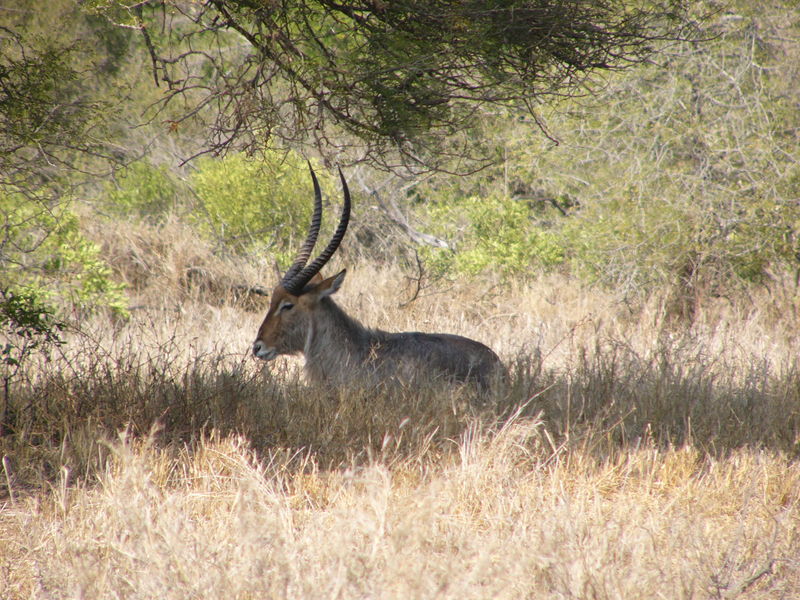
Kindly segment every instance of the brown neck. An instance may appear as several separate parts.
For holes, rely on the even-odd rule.
[[[330,298],[323,298],[309,325],[304,350],[307,371],[312,380],[318,383],[327,382],[341,382],[351,379],[354,373],[367,358],[370,346],[371,332],[363,327],[359,322],[348,315]]]

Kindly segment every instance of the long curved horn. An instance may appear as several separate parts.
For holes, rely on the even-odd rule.
[[[299,294],[311,278],[319,272],[332,256],[338,248],[344,236],[348,226],[350,214],[351,202],[349,190],[345,179],[340,168],[339,173],[342,184],[344,196],[343,205],[339,223],[328,245],[318,257],[310,264],[304,268],[289,281],[282,282],[283,287],[292,294]]]
[[[308,164],[313,182],[315,195],[314,205],[314,209],[308,234],[291,267],[287,270],[282,279],[282,283],[285,287],[287,282],[291,281],[303,268],[308,260],[315,245],[320,227],[322,218],[322,197],[319,183],[309,160]]]

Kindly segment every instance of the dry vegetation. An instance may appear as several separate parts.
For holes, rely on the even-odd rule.
[[[32,111],[24,100],[5,151],[13,194],[0,188],[0,296],[22,284],[57,295],[57,307],[75,306],[64,345],[28,355],[19,371],[0,333],[0,590],[0,600],[32,599],[493,598],[703,598],[800,599],[800,273],[784,273],[797,267],[800,14],[792,2],[699,2],[712,19],[707,42],[672,45],[635,77],[609,76],[593,101],[556,105],[548,119],[560,147],[501,112],[468,135],[475,148],[503,149],[504,161],[472,178],[407,182],[346,168],[357,203],[347,239],[327,270],[350,269],[337,301],[368,325],[394,330],[446,331],[472,337],[496,349],[510,369],[509,386],[486,398],[460,388],[315,390],[303,380],[301,359],[281,359],[265,368],[249,352],[267,303],[256,287],[271,285],[274,255],[246,256],[258,246],[289,254],[295,236],[282,213],[310,200],[305,168],[268,193],[275,176],[238,158],[176,166],[208,132],[204,124],[174,121],[175,114],[147,112],[158,96],[143,40],[75,10],[107,3],[18,1],[20,10],[1,10],[3,37],[32,34],[28,57],[37,60],[47,40],[75,64],[49,63],[27,84],[34,100],[52,103],[49,90],[62,90],[51,110]],[[410,225],[449,241],[449,249],[422,258],[430,276],[419,279],[399,225],[373,209],[372,184]],[[51,189],[33,189],[54,166],[73,201],[63,235],[52,235],[51,209],[31,212],[29,200],[50,198]],[[113,163],[94,163],[93,131],[108,127],[113,155],[144,158],[110,183],[69,170],[106,172]],[[126,283],[130,317],[107,296],[76,304],[72,295],[92,278],[96,283]],[[440,273],[478,273],[487,264],[504,274],[448,282]],[[62,129],[53,117],[66,107],[73,117]],[[167,13],[155,5],[158,40]],[[29,65],[17,70],[23,83],[37,73]],[[589,280],[617,287],[613,292],[581,283]],[[198,193],[198,172],[206,176],[207,194]],[[223,50],[207,39],[194,49]],[[209,86],[229,71],[208,73]],[[338,207],[335,185],[325,195]],[[40,125],[57,126],[43,139]]]
[[[663,300],[632,308],[617,296],[583,288],[559,275],[509,287],[474,281],[428,288],[420,299],[401,308],[415,287],[398,268],[355,264],[339,301],[369,324],[395,329],[445,330],[472,336],[495,347],[511,367],[511,389],[483,403],[464,390],[346,390],[336,393],[307,388],[293,359],[264,370],[247,355],[262,309],[230,292],[230,281],[256,283],[258,266],[213,258],[179,222],[158,226],[119,226],[107,256],[134,293],[132,319],[120,323],[97,316],[11,390],[18,429],[0,441],[3,459],[0,513],[0,596],[5,598],[784,598],[800,596],[800,471],[797,464],[800,417],[796,301],[792,288],[744,300],[710,299],[692,324],[671,322]]]

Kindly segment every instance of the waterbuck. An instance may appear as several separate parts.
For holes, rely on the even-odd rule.
[[[412,332],[392,333],[365,327],[344,312],[332,299],[345,280],[346,269],[326,279],[319,272],[338,248],[344,236],[349,222],[351,201],[347,183],[339,169],[344,198],[340,220],[329,244],[315,260],[306,265],[316,242],[322,218],[322,204],[321,191],[315,174],[309,165],[315,193],[314,209],[307,237],[293,263],[273,290],[270,306],[253,345],[253,355],[267,362],[281,355],[303,353],[308,377],[314,383],[338,386],[349,383],[364,383],[429,381],[438,379],[455,382],[474,383],[484,390],[505,372],[497,355],[488,347],[476,341],[456,335]]]

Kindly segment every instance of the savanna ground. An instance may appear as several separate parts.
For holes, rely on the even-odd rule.
[[[265,300],[236,297],[228,281],[269,282],[268,266],[215,259],[185,227],[171,221],[159,227],[117,228],[107,252],[109,262],[127,278],[132,295],[132,318],[87,317],[68,340],[12,385],[10,393],[17,429],[0,440],[0,598],[800,598],[800,470],[797,465],[800,424],[800,379],[796,349],[800,329],[795,282],[787,279],[742,298],[700,298],[691,320],[675,316],[669,293],[638,304],[556,274],[525,283],[501,283],[482,278],[431,285],[412,303],[415,281],[397,267],[353,263],[338,302],[367,324],[397,330],[447,331],[473,337],[495,348],[510,368],[510,388],[482,400],[459,388],[317,391],[304,383],[297,359],[282,359],[266,368],[248,356]],[[201,277],[186,278],[187,266],[201,263]]]

